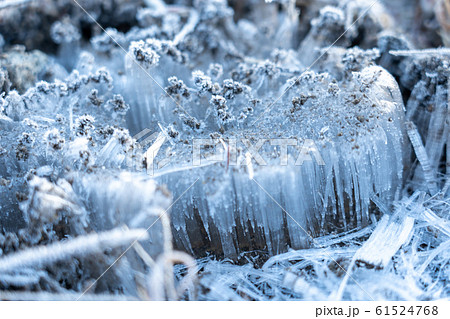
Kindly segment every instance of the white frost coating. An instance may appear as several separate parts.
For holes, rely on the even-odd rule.
[[[349,79],[337,83],[341,90],[329,92],[332,79],[330,75],[311,72],[301,78],[299,86],[295,86],[265,115],[253,125],[244,122],[239,130],[227,129],[220,135],[222,140],[238,140],[237,165],[229,165],[230,155],[223,157],[219,163],[182,170],[177,168],[190,166],[193,148],[186,148],[183,141],[175,141],[170,151],[176,154],[168,165],[155,174],[158,181],[167,185],[175,198],[184,191],[196,176],[206,176],[206,182],[196,184],[173,208],[172,221],[176,232],[174,236],[176,244],[191,252],[207,247],[226,256],[236,256],[241,250],[254,249],[267,249],[273,254],[285,251],[287,247],[300,248],[309,246],[310,238],[325,234],[337,228],[345,230],[368,225],[371,199],[375,193],[386,206],[391,203],[402,184],[404,136],[403,131],[403,104],[395,80],[383,69],[372,66],[351,74]],[[276,148],[267,141],[273,138],[290,138],[298,141],[298,147],[288,147],[288,166],[281,166]],[[205,128],[189,133],[195,138],[205,139],[217,123],[206,118]],[[314,142],[314,148],[309,147],[303,162],[297,160],[303,146],[307,140]],[[212,150],[201,149],[202,160],[216,153]],[[200,106],[192,103],[190,110],[198,115]],[[216,141],[218,152],[224,151],[220,141]],[[252,165],[247,165],[251,156],[245,155],[247,150],[251,152]],[[310,233],[305,233],[299,225]],[[162,146],[160,153],[165,153]]]
[[[423,56],[428,57],[431,55],[439,55],[437,56],[446,55],[450,55],[450,49],[446,48],[437,48],[439,49],[434,49],[414,50],[393,50],[389,51],[389,53],[395,56]]]
[[[64,242],[60,242],[45,246],[35,247],[6,256],[0,259],[0,272],[10,272],[15,271],[19,268],[34,267],[42,267],[48,264],[70,257],[97,253],[106,248],[113,248],[129,244],[136,240],[145,240],[147,237],[145,229],[136,229],[125,231],[119,229],[115,229],[111,231],[98,234],[92,234],[78,237]]]
[[[421,55],[414,55],[407,59],[411,61],[408,69],[402,77],[402,81],[411,89],[411,95],[408,101],[406,117],[408,121],[414,124],[416,128],[410,128],[408,133],[413,139],[411,140],[419,163],[412,165],[413,170],[412,183],[422,190],[427,188],[435,194],[438,189],[446,191],[445,182],[450,165],[444,166],[442,160],[446,157],[448,163],[448,149],[450,133],[449,127],[450,119],[450,99],[448,78],[449,72],[449,59],[444,52],[439,49],[430,52],[426,51]],[[410,71],[417,72],[414,76]]]
[[[358,262],[362,262],[375,267],[382,268],[386,267],[394,255],[402,245],[407,244],[411,237],[414,224],[414,218],[407,216],[394,216],[384,215],[369,238],[355,255],[354,259]]]
[[[435,214],[431,209],[423,207],[421,210],[422,212],[419,216],[420,219],[428,223],[434,227],[439,230],[447,236],[450,237],[450,221],[446,219],[440,217]]]
[[[259,300],[324,299],[411,299],[430,300],[448,297],[449,259],[449,142],[448,49],[411,51],[407,48],[437,45],[437,37],[427,37],[430,26],[408,30],[413,45],[395,33],[416,7],[406,0],[396,1],[389,12],[371,0],[319,1],[272,0],[233,1],[219,0],[176,1],[174,5],[161,1],[115,0],[98,12],[96,5],[103,0],[84,1],[86,13],[70,0],[41,0],[38,5],[32,1],[2,1],[7,4],[23,2],[23,6],[0,10],[0,52],[0,92],[0,144],[0,256],[10,256],[34,246],[45,246],[124,225],[132,228],[152,226],[146,241],[126,254],[101,280],[92,283],[113,261],[121,249],[108,250],[64,259],[41,267],[0,273],[0,299],[65,299],[88,286],[105,299],[117,299],[112,294],[141,299]],[[71,74],[57,65],[48,72],[40,72],[44,59],[27,67],[28,53],[9,45],[26,41],[27,49],[46,49],[53,39],[56,58]],[[172,251],[171,225],[176,247],[206,258],[198,260],[200,285],[195,284],[194,261]],[[407,120],[417,125],[412,137],[418,156],[409,149],[401,100],[408,99]],[[201,149],[201,165],[192,168],[192,139],[215,140]],[[90,37],[88,30],[99,27],[85,13],[107,25],[120,27]],[[62,7],[72,3],[76,8],[66,17],[59,16]],[[166,183],[177,199],[170,213],[170,196],[161,183]],[[399,82],[402,97],[392,77],[373,64],[383,65]],[[22,15],[29,32],[24,32],[14,17]],[[381,213],[388,216],[395,215],[381,221],[365,247]],[[422,1],[420,8],[431,15],[434,8]],[[165,137],[143,155],[158,134]],[[152,169],[153,177],[144,176],[144,169]],[[35,83],[38,78],[61,81]],[[390,13],[396,15],[395,32]],[[184,192],[195,178],[194,188]],[[132,53],[124,60],[124,49]],[[356,282],[344,272],[349,269]],[[75,41],[82,35],[83,45]],[[98,66],[107,67],[94,74]]]
[[[14,292],[0,291],[0,299],[4,300],[19,301],[73,301],[78,299],[81,301],[134,301],[139,299],[128,296],[121,295],[103,294],[84,294],[80,299],[80,294],[78,293],[65,292],[61,293],[35,292]]]
[[[251,296],[256,300],[322,300],[334,298],[340,289],[344,300],[393,300],[409,300],[435,298],[448,288],[445,282],[440,281],[448,276],[445,272],[437,271],[443,263],[447,263],[450,257],[448,249],[448,235],[440,236],[438,230],[444,219],[431,223],[429,218],[420,215],[425,207],[435,215],[448,214],[449,197],[443,200],[423,197],[424,193],[416,193],[412,196],[404,198],[401,202],[396,202],[395,206],[403,208],[397,211],[400,218],[406,213],[408,219],[417,218],[412,231],[412,240],[407,236],[402,236],[405,241],[400,248],[398,239],[392,240],[400,249],[396,252],[379,239],[383,232],[378,231],[377,241],[382,246],[372,248],[373,259],[368,249],[364,255],[367,260],[393,259],[381,270],[368,263],[356,263],[345,285],[345,289],[341,290],[345,273],[335,262],[336,260],[348,273],[349,263],[361,248],[361,242],[365,241],[365,236],[373,231],[373,227],[367,227],[348,236],[331,235],[320,238],[315,241],[328,247],[324,249],[309,249],[292,251],[269,258],[262,267],[250,263],[242,266],[232,264],[228,261],[218,261],[208,258],[198,260],[199,265],[204,269],[200,280],[203,285],[214,288],[200,295],[200,300],[242,300],[242,295]],[[410,222],[395,222],[387,227],[400,234],[409,230]],[[388,246],[389,258],[381,256],[380,247],[385,253]],[[378,227],[385,225],[387,220],[393,218],[386,215],[383,223],[379,222]],[[431,241],[435,246],[424,249]],[[249,262],[254,260],[248,257]]]
[[[434,259],[440,254],[443,252],[448,251],[448,250],[450,247],[450,240],[447,240],[441,244],[432,252],[426,260],[417,270],[418,273],[421,274],[425,271],[427,267],[431,262]]]
[[[87,174],[76,174],[74,188],[79,197],[84,199],[86,207],[90,212],[90,221],[96,231],[101,231],[120,226],[124,224],[132,228],[150,228],[148,232],[149,241],[142,244],[153,258],[163,250],[165,242],[160,217],[163,214],[169,214],[168,210],[170,207],[171,197],[163,187],[159,187],[153,180],[144,174],[131,173],[127,172],[115,173],[106,171],[97,175]]]

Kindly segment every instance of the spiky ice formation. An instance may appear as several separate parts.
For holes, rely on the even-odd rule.
[[[312,237],[367,225],[371,215],[371,197],[377,196],[387,204],[391,203],[402,185],[404,145],[403,118],[403,103],[395,80],[383,69],[369,64],[359,70],[354,63],[363,52],[358,50],[350,50],[342,55],[343,64],[334,68],[332,74],[305,71],[298,79],[288,79],[280,94],[281,99],[273,101],[278,96],[268,90],[271,79],[267,76],[257,85],[264,102],[255,102],[251,97],[253,90],[239,82],[224,80],[220,86],[201,72],[194,72],[193,81],[196,88],[189,88],[181,81],[168,89],[183,107],[169,105],[172,101],[166,96],[167,103],[152,104],[160,107],[154,112],[150,112],[161,128],[159,145],[152,157],[151,173],[171,190],[175,197],[184,196],[174,204],[172,218],[175,240],[178,246],[192,253],[203,254],[206,250],[232,257],[246,250],[263,249],[275,254],[290,248],[309,247]],[[131,108],[131,114],[141,114],[139,109]],[[248,105],[245,115],[243,105]],[[200,181],[189,187],[199,177]]]
[[[74,298],[79,298],[90,289],[89,294],[102,292],[106,294],[119,291],[134,297],[138,296],[137,278],[128,275],[135,271],[144,271],[144,267],[154,267],[157,256],[170,254],[172,250],[169,216],[171,195],[146,175],[135,171],[142,166],[143,153],[139,146],[124,127],[128,106],[121,96],[112,92],[112,79],[107,71],[100,69],[88,72],[94,66],[84,63],[84,74],[74,71],[65,81],[39,82],[22,94],[12,90],[5,99],[0,98],[1,111],[0,120],[0,211],[0,255],[8,255],[0,261],[2,272],[1,285],[7,289],[17,287],[40,291],[50,291],[54,290],[79,292]],[[117,261],[118,267],[104,276],[100,276],[107,267]],[[121,255],[124,249],[130,249],[135,243],[137,247],[124,259]],[[95,280],[87,287],[86,280]],[[121,171],[126,166],[129,172]],[[60,288],[55,282],[62,283]],[[143,241],[141,247],[137,241]]]
[[[198,0],[190,1],[94,0],[24,1],[0,3],[0,184],[0,299],[76,299],[89,288],[83,299],[239,299],[265,300],[306,299],[434,299],[447,297],[448,233],[449,150],[448,143],[448,50],[408,50],[441,43],[436,28],[441,24],[441,38],[446,42],[445,14],[441,13],[443,0],[433,9],[426,0],[416,6],[407,1],[373,3],[366,0],[325,1],[265,0]],[[201,274],[193,289],[196,267],[191,257],[173,250],[168,216],[172,217],[176,246],[204,258],[197,260]],[[402,121],[401,98],[393,78],[374,64],[384,67],[398,81],[407,109],[406,121]],[[402,156],[405,160],[406,187],[402,187]],[[171,207],[169,194],[162,184],[175,193]],[[408,151],[408,136],[415,152]],[[408,26],[405,33],[397,26]]]
[[[407,51],[393,51],[393,54],[405,58],[402,63],[407,71],[401,76],[401,84],[412,91],[406,104],[406,118],[417,126],[417,136],[410,134],[411,142],[415,149],[417,158],[420,165],[412,165],[411,170],[412,183],[415,189],[430,189],[434,195],[445,183],[450,171],[449,158],[450,126],[449,87],[448,80],[450,72],[450,63],[448,55],[444,50]]]

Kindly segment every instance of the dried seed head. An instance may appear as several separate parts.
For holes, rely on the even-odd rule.
[[[173,76],[168,79],[169,85],[170,86],[165,87],[165,91],[170,95],[179,95],[186,98],[189,98],[190,96],[189,88],[186,86],[182,80],[178,80],[178,78],[174,76]]]
[[[61,150],[65,142],[65,140],[61,135],[57,128],[53,128],[45,133],[44,135],[44,139],[47,143],[50,148],[56,150]]]
[[[105,108],[109,110],[113,110],[116,114],[123,115],[125,115],[127,111],[128,111],[130,107],[129,106],[125,101],[121,94],[115,94],[112,99],[108,100],[105,105]]]
[[[90,115],[85,115],[78,117],[75,121],[75,132],[77,136],[89,136],[91,131],[94,129],[95,118]]]
[[[131,43],[129,51],[135,60],[143,67],[147,69],[153,66],[158,65],[160,57],[155,51],[150,48],[147,47],[143,40],[135,42]]]
[[[202,71],[197,70],[192,73],[193,80],[195,85],[199,90],[199,93],[203,94],[204,93],[212,90],[213,85],[212,81],[210,77],[205,75]]]

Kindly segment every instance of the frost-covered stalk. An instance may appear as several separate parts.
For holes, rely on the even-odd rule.
[[[23,301],[72,301],[76,300],[85,301],[134,301],[139,299],[128,296],[125,296],[109,294],[85,294],[80,298],[80,293],[71,293],[67,292],[61,293],[37,292],[12,292],[0,291],[0,300]]]
[[[145,240],[147,237],[145,229],[133,229],[128,231],[124,231],[120,229],[115,229],[108,232],[97,234],[84,235],[64,242],[59,242],[45,246],[39,246],[31,248],[0,258],[0,272],[13,272],[23,268],[32,267],[39,268],[49,264],[75,256],[82,256],[91,254],[100,253],[103,249],[120,247],[131,243],[136,240]]]
[[[53,24],[51,28],[51,36],[54,42],[59,45],[58,52],[59,62],[69,70],[71,70],[75,65],[80,49],[80,40],[81,36],[78,29],[73,25],[67,19],[62,21],[58,21]]]
[[[146,47],[143,41],[131,43],[129,52],[126,56],[127,84],[129,95],[126,96],[131,106],[132,110],[131,126],[139,128],[147,128],[154,120],[155,114],[158,114],[158,100],[161,93],[160,88],[164,80],[157,74],[155,74],[154,69],[159,62],[160,56],[154,50]]]
[[[176,300],[181,298],[188,289],[194,299],[196,297],[194,284],[196,283],[197,271],[196,261],[186,253],[174,251],[169,251],[160,256],[152,271],[148,284],[149,295],[152,300]],[[180,282],[177,288],[174,286],[173,277],[173,267],[175,263],[183,263],[187,268],[187,273],[184,278]]]
[[[167,79],[174,74],[184,73],[186,58],[176,47],[171,41],[161,41],[154,39],[148,39],[145,41],[140,41],[132,42],[125,59],[125,65],[127,77],[126,82],[126,96],[131,106],[130,114],[128,120],[131,131],[135,133],[145,128],[155,128],[158,121],[169,123],[174,119],[173,113],[181,112],[182,113],[187,113],[176,99],[171,96],[169,92],[165,89]],[[167,97],[170,104],[166,105],[161,99],[161,97]]]

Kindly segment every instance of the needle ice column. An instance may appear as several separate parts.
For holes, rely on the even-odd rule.
[[[188,251],[201,254],[206,250],[232,257],[243,251],[266,248],[270,253],[278,253],[287,249],[307,247],[313,237],[337,231],[342,231],[369,224],[370,215],[375,211],[371,207],[371,197],[376,196],[389,206],[402,184],[404,144],[404,107],[397,84],[390,74],[380,67],[368,66],[361,70],[346,73],[339,82],[326,73],[304,72],[298,81],[290,81],[291,89],[268,108],[258,108],[246,124],[233,124],[232,119],[223,126],[221,132],[207,131],[210,125],[214,130],[216,125],[205,120],[205,128],[182,133],[176,138],[167,137],[172,144],[168,151],[160,150],[161,154],[171,154],[171,164],[156,172],[158,180],[166,184],[175,197],[182,196],[174,203],[172,217],[176,243]],[[208,145],[202,149],[200,161],[192,156],[198,149],[185,145],[192,140],[208,138]],[[196,178],[200,180],[184,194]],[[217,111],[225,110],[223,102]],[[218,155],[223,154],[222,160],[217,162]]]
[[[153,257],[161,253],[164,247],[163,218],[169,218],[169,211],[171,200],[171,196],[164,187],[158,186],[154,181],[144,174],[121,172],[106,171],[95,174],[74,174],[72,177],[75,182],[74,188],[77,193],[82,199],[90,213],[89,215],[91,226],[97,231],[102,231],[125,225],[131,228],[138,228],[147,229],[149,240],[143,243],[146,249]]]

